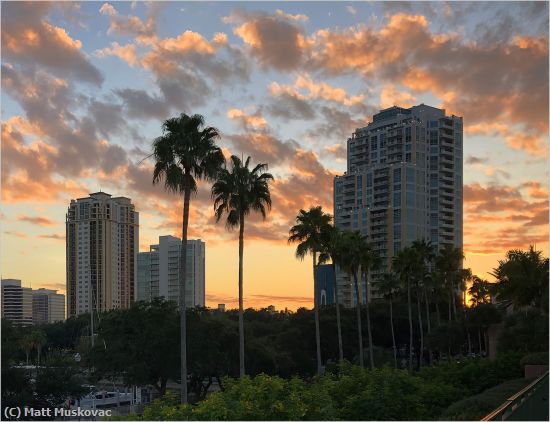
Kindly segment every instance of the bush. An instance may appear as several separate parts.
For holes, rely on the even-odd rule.
[[[513,380],[507,381],[495,387],[488,389],[481,393],[464,399],[452,404],[445,410],[441,416],[441,420],[479,420],[497,408],[508,398],[519,391],[532,381],[521,378]]]
[[[540,352],[536,353],[531,353],[524,356],[520,361],[520,364],[522,368],[526,365],[548,365],[549,363],[549,353],[547,352]]]

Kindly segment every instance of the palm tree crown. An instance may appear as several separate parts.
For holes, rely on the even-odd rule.
[[[183,193],[186,187],[192,192],[196,192],[197,186],[196,179],[213,180],[224,161],[223,155],[220,148],[216,146],[215,141],[220,137],[217,129],[210,127],[204,127],[204,117],[197,114],[190,116],[182,113],[180,116],[168,119],[163,124],[162,128],[163,134],[153,141],[153,155],[155,159],[155,165],[153,175],[153,184],[157,184],[164,180],[165,189],[177,193]]]
[[[232,155],[230,159],[231,165],[230,169],[224,168],[220,171],[215,182],[212,187],[212,197],[214,201],[214,207],[216,219],[218,222],[225,213],[227,217],[226,223],[229,229],[239,225],[241,216],[249,215],[251,211],[259,212],[265,220],[266,214],[266,208],[270,209],[272,203],[268,183],[269,181],[274,179],[272,175],[266,172],[268,168],[268,164],[258,164],[251,171],[249,168],[251,158],[249,156],[244,163],[237,156]]]
[[[301,209],[296,218],[296,224],[290,228],[288,242],[299,242],[296,251],[296,258],[303,259],[308,254],[319,253],[322,251],[324,238],[328,233],[330,229],[330,225],[332,218],[329,214],[324,213],[321,206],[313,207],[308,211]]]

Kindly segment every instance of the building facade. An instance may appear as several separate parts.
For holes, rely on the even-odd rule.
[[[317,305],[331,305],[335,303],[334,283],[334,279],[335,275],[333,266],[330,264],[323,264],[317,266],[316,271],[316,289]]]
[[[1,312],[2,318],[10,319],[14,324],[28,326],[33,324],[33,299],[32,288],[21,287],[21,280],[13,279],[1,279]]]
[[[33,318],[33,324],[51,323],[65,320],[65,295],[57,293],[57,290],[52,290],[42,288],[32,291],[33,296],[32,300]]]
[[[463,202],[463,123],[461,117],[446,115],[444,110],[422,104],[408,108],[393,107],[380,111],[366,127],[357,129],[347,141],[347,171],[334,179],[334,207],[335,225],[342,229],[356,230],[367,236],[370,243],[383,260],[381,271],[387,270],[395,253],[418,239],[430,240],[438,250],[446,244],[462,248],[463,240],[462,214]],[[336,271],[343,304],[347,306],[355,306],[355,297],[349,277],[340,271]],[[367,297],[367,285],[371,297],[377,297],[374,274],[371,280],[362,284],[362,301]]]
[[[90,193],[89,197],[71,200],[66,217],[66,258],[67,296],[67,316],[72,316],[92,311],[103,311],[120,308],[129,308],[135,299],[137,279],[137,256],[139,241],[139,214],[128,197],[113,197],[105,192]]]
[[[138,257],[138,300],[144,300],[148,301],[153,298],[160,297],[179,303],[180,292],[179,287],[179,278],[181,239],[171,236],[160,236],[158,244],[150,246],[149,252],[139,252]],[[186,307],[205,307],[205,243],[198,239],[187,241],[187,266],[186,289]]]

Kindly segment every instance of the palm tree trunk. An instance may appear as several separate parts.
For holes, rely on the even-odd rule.
[[[25,351],[26,355],[26,363],[27,367],[29,365],[29,361],[30,351],[25,350],[27,351]]]
[[[451,276],[451,283],[452,301],[454,317],[455,321],[457,318],[456,297],[456,293],[454,287],[454,283],[452,275]]]
[[[180,252],[179,281],[180,281],[179,309],[180,313],[180,324],[181,374],[181,394],[180,401],[184,404],[188,403],[187,394],[187,358],[186,317],[186,298],[187,264],[187,239],[189,216],[190,197],[191,191],[190,186],[186,186],[184,193],[184,203],[182,229],[182,246]]]
[[[359,359],[361,368],[365,367],[364,366],[363,344],[362,333],[361,317],[360,308],[360,299],[358,283],[357,277],[357,273],[355,271],[353,275],[354,279],[354,284],[357,302],[356,305],[357,327],[358,331],[359,355]]]
[[[429,335],[431,332],[431,327],[430,314],[428,297],[426,289],[424,289],[425,302],[426,306],[426,311],[427,327],[427,331]]]
[[[423,356],[423,328],[421,312],[420,291],[418,288],[417,293],[417,310],[419,327],[420,339],[420,343],[419,364],[419,370],[422,366]]]
[[[409,328],[409,371],[412,372],[412,357],[413,337],[413,333],[412,314],[411,295],[411,291],[409,278],[408,275],[406,280],[407,286],[407,296],[408,306]]]
[[[390,305],[390,322],[391,328],[392,340],[394,359],[394,365],[397,370],[397,354],[395,338],[394,330],[393,317],[393,311],[392,300],[391,295],[389,299]]]
[[[439,302],[437,300],[435,303],[436,308],[437,324],[438,328],[441,324],[441,318],[439,306]]]
[[[424,292],[426,308],[427,329],[427,333],[430,334],[431,332],[431,322],[429,304],[427,290],[428,289],[424,288]],[[429,364],[432,365],[433,361],[433,356],[431,348],[428,347]]]
[[[478,328],[478,338],[479,350],[479,354],[481,354],[482,350],[482,345],[481,334],[481,330],[482,329]]]
[[[244,321],[243,298],[243,259],[244,237],[244,213],[241,212],[240,218],[239,237],[239,278],[238,282],[239,294],[239,375],[241,379],[245,377],[245,360],[244,337]]]
[[[318,375],[322,375],[322,362],[320,342],[320,335],[319,314],[319,310],[317,294],[316,271],[317,265],[316,266],[317,256],[316,251],[313,254],[313,263],[314,297],[314,309],[315,325],[316,345],[317,367],[317,371]]]
[[[37,349],[37,364],[39,367],[40,363],[40,346],[38,346]]]
[[[369,291],[368,293],[369,288],[367,279],[368,275],[369,274],[365,274],[366,300],[367,327],[368,338],[369,344],[369,351],[370,369],[374,369],[373,346],[371,330],[370,318],[369,301]]]
[[[469,330],[467,330],[467,334],[468,348],[468,354],[470,355],[472,353],[472,349],[471,338]]]
[[[338,336],[339,358],[339,362],[342,363],[343,361],[343,347],[342,338],[341,325],[340,312],[339,303],[338,284],[336,278],[336,268],[334,262],[332,265],[334,273],[334,287],[336,307],[337,331]]]
[[[448,321],[451,322],[452,320],[452,307],[451,309],[452,303],[452,288],[449,292],[448,310]]]

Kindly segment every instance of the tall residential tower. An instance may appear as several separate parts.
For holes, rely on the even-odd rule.
[[[149,252],[139,252],[138,257],[138,300],[150,300],[156,297],[162,297],[179,303],[179,279],[180,253],[182,246],[180,239],[172,236],[160,236],[158,244],[150,246]],[[205,307],[205,243],[198,239],[187,241],[187,250],[186,257],[187,261],[186,294],[186,307]]]
[[[390,266],[394,254],[417,239],[428,239],[438,249],[447,244],[462,248],[463,239],[462,214],[463,203],[462,192],[463,123],[461,117],[446,115],[444,110],[422,104],[409,108],[393,107],[380,111],[366,127],[357,129],[347,141],[347,170],[343,176],[337,176],[334,181],[334,207],[335,225],[342,229],[356,230],[367,236],[369,241],[381,257],[386,268]],[[341,302],[347,306],[354,306],[355,300],[347,275],[338,270],[337,278],[341,293]],[[370,292],[376,296],[375,286]]]
[[[139,216],[129,198],[115,197],[103,192],[91,193],[89,197],[71,200],[66,217],[66,245],[67,311],[68,317],[88,312],[92,309],[97,312],[119,308],[128,308],[135,299],[135,288],[137,280],[137,256],[139,241]]]

